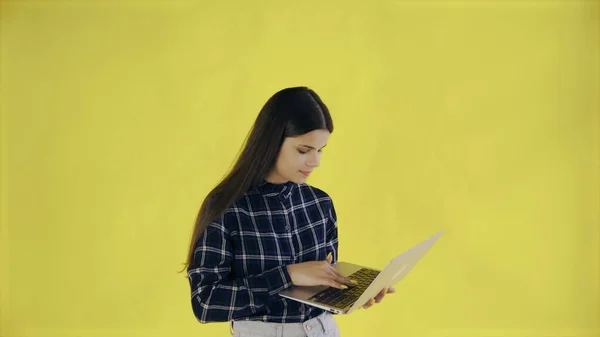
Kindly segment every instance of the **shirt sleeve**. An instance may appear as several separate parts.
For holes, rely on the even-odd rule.
[[[207,227],[196,246],[194,256],[194,261],[188,269],[188,275],[191,291],[191,302],[194,314],[200,323],[217,322],[224,322],[258,313],[264,307],[282,290],[292,286],[291,278],[285,266],[280,266],[267,270],[260,274],[242,278],[231,279],[231,268],[233,256],[229,231],[220,223],[211,223]]]
[[[327,249],[327,253],[332,252],[333,256],[332,257],[332,264],[336,264],[338,260],[338,236],[337,219],[336,212],[334,206],[332,201],[328,213],[326,239]],[[330,313],[335,316],[339,313],[335,312]]]
[[[331,252],[333,256],[332,257],[332,264],[336,264],[338,260],[338,237],[337,218],[335,208],[331,201],[328,213],[327,226],[326,237],[327,253]]]

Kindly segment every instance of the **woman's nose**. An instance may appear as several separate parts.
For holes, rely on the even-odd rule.
[[[309,160],[306,163],[307,166],[312,167],[318,167],[320,164],[320,156],[319,154],[315,154],[311,156],[310,156]]]

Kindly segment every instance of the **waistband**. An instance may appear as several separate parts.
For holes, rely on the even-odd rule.
[[[304,330],[308,336],[320,332],[328,333],[336,324],[332,314],[328,312],[324,312],[318,316],[301,323],[279,323],[256,321],[248,321],[244,320],[234,321],[230,321],[230,333],[233,337],[234,331],[244,332],[255,332],[259,331],[262,335],[270,337],[285,336],[287,331],[294,330]]]

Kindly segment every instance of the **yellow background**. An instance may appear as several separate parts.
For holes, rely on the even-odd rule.
[[[600,120],[600,10],[599,1],[230,1],[91,1],[87,2],[17,0],[2,2],[1,47],[1,292],[0,337],[36,337],[229,336],[227,323],[202,325],[192,315],[187,278],[177,273],[185,257],[191,227],[202,198],[226,171],[260,108],[271,94],[286,86],[306,85],[316,90],[330,107],[336,128],[323,155],[322,165],[309,182],[332,195],[338,212],[341,260],[382,267],[395,255],[444,228],[448,232],[418,266],[381,304],[337,319],[344,337],[377,336],[479,337],[484,336],[600,336]]]

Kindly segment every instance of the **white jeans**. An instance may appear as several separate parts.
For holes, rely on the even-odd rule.
[[[339,337],[340,333],[336,322],[332,314],[328,312],[324,313],[303,323],[272,323],[256,321],[233,321],[233,327],[232,336],[237,337],[327,337]]]

